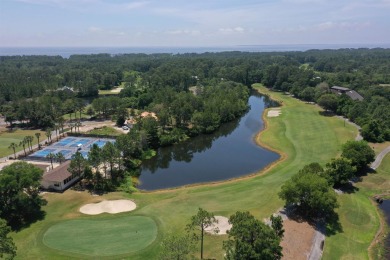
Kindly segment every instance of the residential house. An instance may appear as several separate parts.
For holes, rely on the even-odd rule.
[[[344,94],[348,96],[353,100],[357,100],[361,101],[365,99],[357,92],[348,88],[336,86],[331,87],[331,89],[333,93],[341,95]]]

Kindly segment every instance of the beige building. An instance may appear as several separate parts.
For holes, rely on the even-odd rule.
[[[44,173],[41,183],[42,188],[50,190],[63,191],[69,187],[73,184],[77,182],[80,178],[79,176],[72,175],[68,170],[71,161],[67,161],[55,168]]]

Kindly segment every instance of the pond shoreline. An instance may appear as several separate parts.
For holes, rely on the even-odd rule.
[[[279,158],[258,171],[236,177],[218,181],[202,182],[166,188],[151,190],[144,190],[140,189],[139,192],[147,194],[154,193],[161,193],[179,190],[196,187],[210,187],[217,186],[249,179],[267,174],[269,170],[270,170],[279,164],[287,159],[287,154],[272,147],[266,144],[261,141],[261,137],[265,132],[270,131],[269,122],[268,123],[267,113],[270,108],[265,108],[261,116],[263,123],[263,128],[259,131],[253,136],[252,141],[258,146],[275,153],[279,155]],[[283,102],[273,98],[269,95],[263,92],[258,88],[253,88],[253,92],[254,91],[259,94],[267,97],[271,100],[278,103],[280,108],[284,107],[283,106]]]

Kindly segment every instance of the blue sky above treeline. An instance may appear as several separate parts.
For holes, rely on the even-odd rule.
[[[344,44],[367,43],[390,43],[390,0],[238,0],[209,0],[205,1],[153,0],[138,1],[124,0],[0,0],[0,46],[63,46],[75,47],[88,46],[206,46],[245,45],[290,44]]]

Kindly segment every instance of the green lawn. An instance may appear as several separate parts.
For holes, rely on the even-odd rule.
[[[157,227],[152,218],[141,216],[126,216],[124,217],[112,217],[103,220],[85,219],[72,220],[64,221],[50,227],[44,235],[43,240],[44,244],[52,248],[62,251],[91,256],[109,256],[125,254],[132,252],[136,252],[145,248],[155,240],[157,235]]]
[[[41,134],[40,138],[40,142],[46,139],[45,132],[38,130],[27,130],[15,129],[11,131],[5,131],[0,133],[0,157],[11,156],[13,157],[13,149],[8,148],[10,144],[14,142],[18,145],[23,140],[25,136],[33,136],[33,145],[37,144],[37,140],[34,134],[39,132]],[[23,150],[23,146],[18,146],[16,150],[16,152]],[[26,148],[27,150],[27,145]]]
[[[118,93],[118,88],[119,90],[123,89],[123,88],[122,84],[120,87],[112,89],[113,90],[99,90],[98,94],[101,95],[119,95],[120,91]]]
[[[355,184],[359,189],[357,193],[341,195],[339,201],[341,205],[339,210],[340,220],[343,227],[343,233],[328,237],[326,243],[323,259],[369,259],[367,250],[373,238],[379,227],[379,215],[377,212],[375,204],[370,198],[376,194],[388,193],[390,188],[390,153],[384,159],[376,172],[363,177],[361,182]]]
[[[103,127],[98,129],[94,129],[90,131],[86,132],[89,134],[100,135],[106,135],[117,136],[121,134],[123,134],[123,132],[119,131],[116,129],[112,127],[105,126]]]
[[[279,117],[267,118],[267,129],[257,136],[257,140],[270,148],[278,150],[283,154],[284,160],[262,172],[254,176],[217,184],[205,185],[148,193],[137,193],[130,195],[118,193],[111,193],[103,196],[107,199],[129,197],[137,203],[137,210],[128,215],[134,214],[152,217],[156,221],[159,233],[155,242],[143,250],[126,255],[128,259],[156,259],[162,237],[169,231],[183,231],[190,218],[201,207],[218,215],[229,216],[239,210],[244,211],[249,211],[260,219],[267,217],[284,205],[277,195],[281,185],[305,165],[312,162],[318,162],[323,165],[332,158],[339,155],[342,144],[356,136],[356,129],[348,124],[344,126],[343,121],[333,117],[324,117],[318,113],[322,110],[314,105],[306,104],[281,93],[270,92],[262,87],[261,91],[270,95],[274,98],[283,102],[282,113]],[[86,203],[94,202],[98,199],[86,193],[79,193],[68,191],[63,194],[46,194],[49,202],[45,209],[47,213],[45,220],[34,224],[27,228],[13,235],[19,250],[18,259],[34,258],[49,259],[55,258],[68,259],[70,255],[47,249],[41,241],[45,230],[63,220],[84,218],[78,211],[79,207]],[[222,242],[227,236],[209,236],[205,237],[205,258],[223,259]]]

